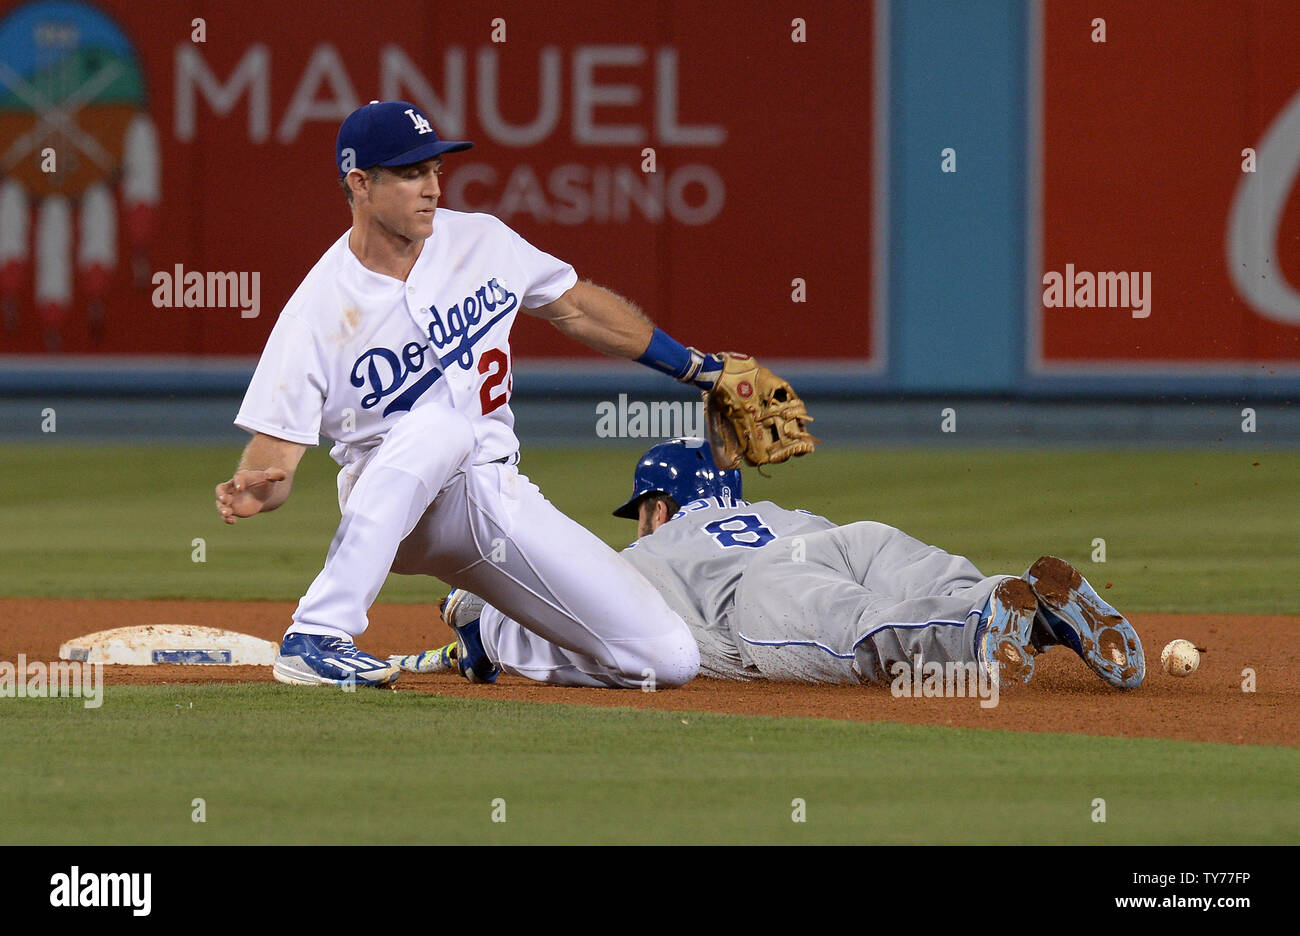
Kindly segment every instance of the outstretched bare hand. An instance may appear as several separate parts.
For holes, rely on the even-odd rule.
[[[216,486],[216,507],[225,523],[234,524],[238,519],[252,516],[262,511],[267,502],[275,492],[276,485],[288,477],[287,471],[279,468],[264,469],[242,469],[236,472],[233,478]]]

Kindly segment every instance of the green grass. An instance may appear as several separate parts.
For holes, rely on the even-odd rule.
[[[1286,749],[825,721],[610,709],[443,698],[369,690],[351,694],[267,685],[195,687],[111,687],[97,710],[71,699],[8,700],[0,723],[0,746],[21,755],[0,759],[0,841],[7,843],[713,843],[1293,843],[1300,835],[1299,751]],[[1092,822],[1094,798],[1105,799],[1106,823]],[[193,823],[194,798],[204,799],[207,822]],[[491,821],[495,798],[504,799],[506,823]],[[791,821],[796,797],[805,801],[806,823]]]
[[[78,700],[0,700],[0,745],[22,755],[0,759],[0,842],[332,843],[358,840],[381,842],[1258,843],[1300,840],[1299,752],[1293,749],[859,723],[541,705],[361,690],[355,694],[262,685],[110,688],[103,708],[85,709]],[[1082,565],[1122,610],[1298,614],[1292,557],[1300,553],[1300,453],[827,451],[762,476],[746,471],[746,496],[812,510],[838,522],[877,519],[974,560],[986,572],[1022,570],[1041,553],[1058,553]],[[0,596],[295,600],[317,572],[338,520],[332,463],[319,451],[307,456],[289,504],[278,513],[225,528],[212,509],[212,487],[229,473],[237,452],[215,448],[0,447]],[[558,506],[616,547],[633,537],[632,525],[608,515],[629,494],[633,448],[604,451],[534,450],[520,466]],[[427,578],[392,576],[380,600],[433,601],[443,588]],[[1095,538],[1106,539],[1106,564],[1090,562]],[[207,822],[190,821],[196,796],[206,801]],[[1093,799],[1106,800],[1107,822],[1092,822]],[[795,798],[806,802],[807,823],[790,821]],[[505,799],[506,823],[490,821],[496,797]],[[196,539],[202,539],[205,562],[192,562]]]
[[[1227,454],[1191,452],[893,451],[831,450],[773,470],[769,480],[746,471],[746,496],[808,509],[840,522],[877,519],[972,560],[985,572],[1022,571],[1041,553],[1058,553],[1081,565],[1091,578],[1115,583],[1108,597],[1124,610],[1244,613],[1300,613],[1300,595],[1294,588],[1294,557],[1300,553],[1300,453]],[[27,446],[0,447],[0,595],[133,598],[297,599],[318,570],[338,520],[333,463],[319,450],[305,458],[289,503],[277,513],[225,528],[212,508],[212,487],[228,475],[238,452],[222,448]],[[538,450],[527,453],[521,467],[560,508],[619,548],[635,535],[631,524],[608,515],[628,495],[635,449]],[[440,595],[440,584],[420,577],[391,576],[380,601],[431,601]],[[1105,539],[1106,564],[1091,563],[1096,538]],[[204,540],[205,562],[192,562],[195,538]]]

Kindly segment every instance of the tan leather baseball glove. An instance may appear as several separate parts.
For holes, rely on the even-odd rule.
[[[787,382],[749,356],[732,352],[725,352],[723,372],[713,389],[704,393],[706,431],[718,467],[725,470],[738,467],[742,460],[754,466],[776,463],[813,452],[817,441],[805,428],[805,424],[812,421],[803,402]]]

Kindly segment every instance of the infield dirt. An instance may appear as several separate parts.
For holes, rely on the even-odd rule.
[[[1069,649],[1058,648],[1039,657],[1032,684],[1002,691],[996,708],[981,708],[976,698],[895,698],[885,686],[817,686],[763,682],[743,683],[701,678],[680,689],[654,692],[561,688],[505,675],[493,686],[471,685],[455,674],[403,675],[390,691],[570,704],[909,723],[1036,732],[1058,732],[1300,747],[1300,728],[1293,705],[1300,692],[1300,654],[1291,638],[1300,630],[1300,618],[1289,616],[1139,614],[1130,616],[1143,641],[1148,671],[1144,685],[1133,692],[1118,692],[1102,684]],[[192,624],[220,627],[278,641],[294,607],[292,603],[188,601],[0,599],[0,660],[55,660],[62,641],[98,630],[143,624]],[[413,652],[447,643],[453,635],[427,605],[382,603],[371,608],[370,627],[358,644],[376,655]],[[269,667],[162,666],[105,666],[105,685],[130,685],[273,681]],[[1159,655],[1166,642],[1183,637],[1204,650],[1199,671],[1189,678],[1175,679],[1160,670]],[[1243,691],[1247,670],[1253,670],[1255,691]],[[293,691],[326,692],[332,689],[304,688]]]

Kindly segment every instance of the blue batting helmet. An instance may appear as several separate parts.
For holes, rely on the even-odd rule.
[[[741,496],[741,476],[738,470],[722,470],[716,467],[711,449],[707,441],[696,438],[675,438],[651,447],[640,459],[634,472],[634,494],[629,500],[613,512],[614,516],[637,520],[639,501],[650,493],[663,493],[669,495],[681,506],[707,496],[729,497],[738,500]]]

